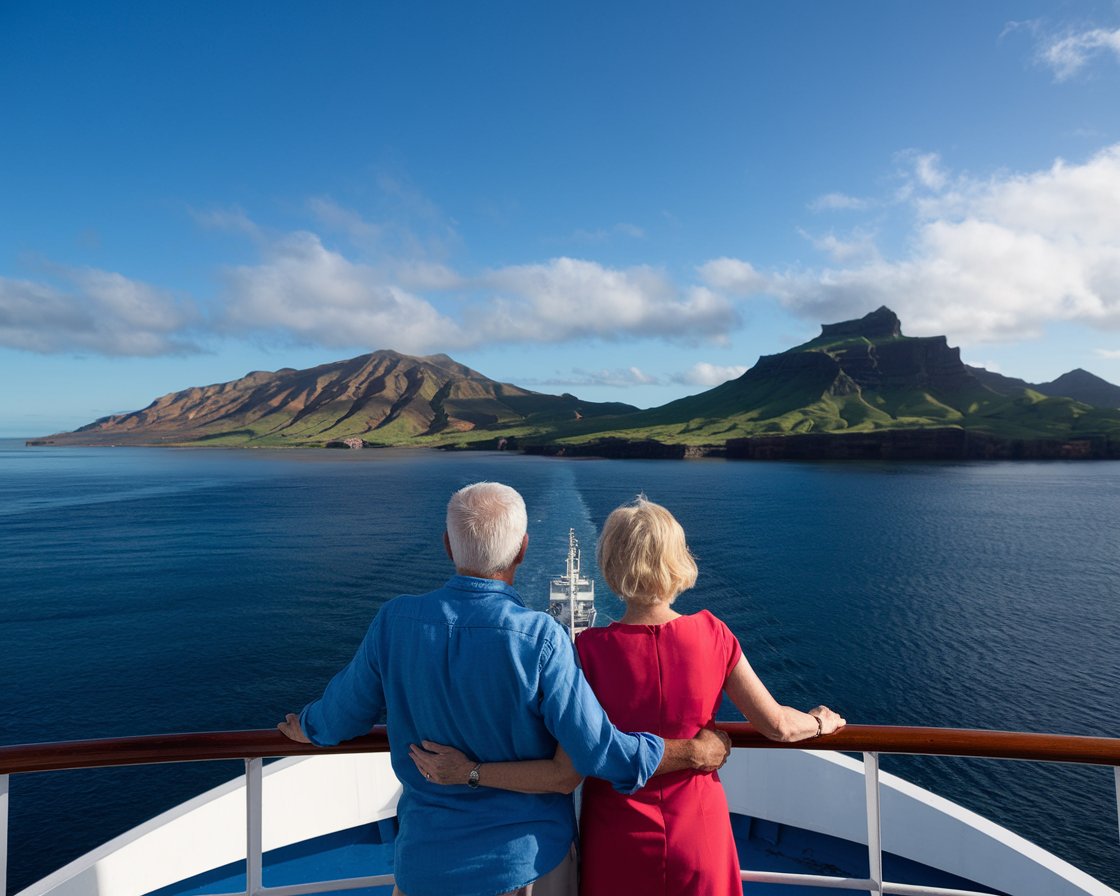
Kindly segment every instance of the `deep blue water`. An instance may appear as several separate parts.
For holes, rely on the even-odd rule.
[[[530,552],[517,584],[530,606],[545,606],[548,577],[562,572],[569,526],[576,528],[589,567],[598,528],[612,508],[642,491],[677,513],[702,570],[697,587],[677,602],[684,613],[708,606],[734,628],[756,670],[780,701],[804,708],[827,702],[853,722],[989,728],[1116,736],[1120,717],[1120,463],[820,464],[561,460],[500,455],[393,452],[292,452],[37,448],[0,440],[0,603],[5,635],[0,657],[0,744],[166,732],[267,727],[314,696],[351,653],[381,602],[397,594],[436,586],[450,571],[441,544],[443,508],[451,491],[479,478],[506,481],[525,495],[530,517]],[[991,817],[1114,884],[1120,884],[1114,789],[1110,770],[1020,763],[884,757],[883,766]],[[162,809],[239,772],[236,763],[15,776],[11,783],[11,892]],[[621,615],[621,606],[598,580],[601,618]]]

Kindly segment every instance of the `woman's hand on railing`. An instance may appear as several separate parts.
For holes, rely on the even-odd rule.
[[[815,717],[819,723],[819,730],[816,736],[821,736],[831,734],[838,730],[846,725],[846,719],[827,707],[822,705],[808,711],[808,714]]]

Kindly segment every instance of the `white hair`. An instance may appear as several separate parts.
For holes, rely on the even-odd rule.
[[[524,501],[516,490],[500,483],[480,482],[467,486],[453,494],[447,506],[446,529],[456,570],[487,576],[513,567],[527,531],[527,516]]]

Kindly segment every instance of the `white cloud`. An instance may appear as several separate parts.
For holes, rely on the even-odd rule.
[[[229,295],[222,322],[224,328],[237,332],[262,332],[303,343],[338,347],[364,345],[371,349],[392,348],[408,353],[423,353],[435,348],[450,349],[463,345],[465,340],[456,322],[437,311],[431,303],[385,280],[383,273],[372,266],[352,262],[340,254],[325,247],[317,235],[298,231],[268,248],[262,264],[239,266],[228,271]]]
[[[711,287],[735,295],[749,295],[759,292],[767,286],[767,277],[756,270],[749,262],[726,257],[721,257],[709,261],[699,266],[697,270],[702,280]]]
[[[465,327],[485,340],[501,339],[534,342],[556,342],[593,337],[609,340],[648,337],[687,342],[704,340],[722,342],[729,329],[738,326],[739,316],[728,300],[703,286],[678,287],[662,271],[645,266],[622,269],[609,268],[592,261],[561,257],[545,263],[510,267],[491,271],[476,282],[495,296],[464,310]]]
[[[1120,29],[1112,31],[1096,28],[1066,34],[1061,37],[1048,37],[1039,49],[1038,55],[1041,62],[1050,68],[1058,81],[1068,80],[1085,68],[1093,58],[1101,54],[1112,54],[1120,62]]]
[[[415,260],[391,262],[392,276],[399,285],[407,289],[438,291],[456,290],[464,287],[467,283],[462,276],[447,265],[436,262]]]
[[[691,368],[684,372],[673,376],[673,381],[682,384],[709,387],[713,387],[741,376],[749,369],[742,365],[716,365],[706,362],[698,362]]]
[[[499,268],[469,279],[440,263],[391,259],[376,265],[353,261],[311,232],[296,232],[266,247],[260,264],[238,266],[227,271],[227,303],[220,322],[226,331],[261,334],[308,344],[391,348],[410,353],[449,351],[498,342],[553,343],[596,338],[612,341],[645,338],[692,343],[700,341],[721,342],[740,319],[728,299],[703,286],[678,287],[661,271],[648,267],[612,269],[590,261],[561,257],[545,263]],[[429,293],[452,292],[438,300]]]
[[[909,199],[917,220],[906,255],[893,261],[875,257],[860,264],[759,275],[749,264],[726,258],[710,263],[723,272],[741,264],[756,292],[767,291],[797,313],[819,322],[847,319],[884,304],[899,313],[908,334],[947,334],[956,342],[973,343],[1035,337],[1053,321],[1075,321],[1099,327],[1120,328],[1120,143],[1077,165],[1059,160],[1048,169],[1022,174],[1003,174],[984,180],[948,176],[934,156],[916,156],[916,179],[927,186],[939,185],[940,193]]]
[[[704,285],[677,285],[664,272],[651,267],[611,268],[592,261],[566,257],[464,275],[443,260],[448,245],[457,240],[453,222],[433,203],[404,181],[384,176],[377,181],[382,203],[389,203],[389,224],[383,226],[325,196],[313,198],[306,205],[321,227],[344,238],[358,251],[357,259],[326,243],[322,235],[305,230],[261,245],[261,261],[227,270],[227,305],[219,320],[225,330],[330,346],[392,347],[407,352],[447,351],[496,342],[551,343],[597,338],[611,341],[648,338],[680,342],[725,341],[727,332],[740,324],[731,301]],[[633,224],[619,222],[603,235],[642,238],[645,233]],[[215,223],[250,221],[241,214],[210,216]]]
[[[1120,349],[1106,349],[1098,348],[1093,350],[1095,355],[1112,360],[1120,360]]]
[[[185,334],[199,319],[191,303],[178,300],[169,293],[117,273],[91,268],[59,268],[53,269],[55,283],[0,278],[0,345],[40,353],[78,352],[120,356],[148,356],[192,353],[200,350]]]

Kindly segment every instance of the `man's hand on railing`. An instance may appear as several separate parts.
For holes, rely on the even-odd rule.
[[[285,736],[294,741],[302,743],[312,743],[309,739],[303,732],[298,715],[293,713],[287,713],[285,721],[278,723],[277,727]]]

